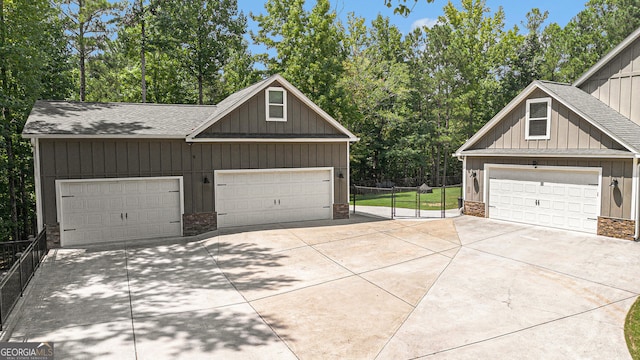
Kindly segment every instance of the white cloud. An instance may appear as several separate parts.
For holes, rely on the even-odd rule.
[[[437,24],[438,20],[438,19],[427,18],[423,18],[417,20],[412,23],[411,28],[413,30],[417,28],[420,28],[425,27],[430,28]]]

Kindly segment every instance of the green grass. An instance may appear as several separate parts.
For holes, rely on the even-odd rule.
[[[391,207],[391,192],[380,194],[374,194],[356,195],[356,208],[358,205],[365,206],[380,206]],[[433,193],[427,194],[420,194],[420,210],[441,210],[441,188],[434,188]],[[416,208],[416,191],[404,192],[396,194],[396,207],[414,209]],[[458,198],[460,195],[460,187],[446,188],[445,195],[445,209],[456,209],[458,206]],[[353,205],[353,199],[351,199],[351,205]]]
[[[635,360],[640,360],[640,298],[638,298],[631,308],[626,318],[624,329],[628,348],[632,358]]]

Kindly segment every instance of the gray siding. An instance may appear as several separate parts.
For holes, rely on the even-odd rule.
[[[583,167],[602,167],[601,216],[629,219],[631,212],[631,203],[633,164],[632,160],[619,160],[565,159],[546,159],[542,158],[532,159],[467,157],[465,173],[466,179],[465,200],[483,202],[485,186],[484,182],[485,164],[504,164],[531,165],[534,159],[539,166],[560,166]],[[609,185],[614,178],[619,181],[618,188],[621,196],[615,196],[614,191]],[[472,180],[470,176],[474,170],[478,176]]]
[[[580,86],[580,88],[596,97],[612,108],[636,123],[640,124],[640,98],[638,95],[640,92],[640,39],[637,39],[624,50],[612,59],[603,67]]]
[[[287,92],[287,122],[266,121],[265,105],[265,91],[261,91],[207,129],[202,132],[198,137],[210,137],[223,134],[245,135],[342,135],[342,133],[327,122],[318,114],[293,95],[291,92]],[[271,86],[282,86],[276,82]]]
[[[94,140],[40,139],[41,178],[44,224],[56,223],[55,179],[78,179],[171,176],[184,176],[184,206],[186,214],[214,211],[213,171],[227,169],[257,169],[280,168],[321,167],[333,167],[336,175],[340,170],[346,175],[347,163],[347,143],[194,143],[190,145],[181,140]],[[334,181],[334,203],[347,203],[348,186],[347,179],[340,179],[336,177]],[[210,179],[210,184],[204,184],[203,180],[206,175]]]
[[[524,100],[495,125],[489,132],[471,147],[471,149],[503,148],[514,149],[623,149],[623,147],[562,104],[552,99],[552,106],[550,140],[525,140],[526,100]],[[536,89],[527,99],[549,97],[545,92]]]

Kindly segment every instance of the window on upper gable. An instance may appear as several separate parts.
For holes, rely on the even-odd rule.
[[[539,98],[537,99],[530,99],[526,101],[526,114],[525,139],[528,140],[550,139],[551,107],[551,98]]]
[[[287,116],[286,112],[287,104],[287,95],[286,90],[280,87],[269,87],[266,91],[266,121],[287,121]]]

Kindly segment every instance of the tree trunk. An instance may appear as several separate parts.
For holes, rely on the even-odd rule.
[[[199,72],[198,75],[198,103],[199,105],[203,105],[203,76],[202,72]]]
[[[141,91],[142,103],[146,103],[147,88],[146,83],[146,60],[145,56],[146,46],[146,35],[145,26],[144,9],[143,0],[140,0],[139,5],[141,28],[141,48],[140,52],[141,74]]]
[[[79,58],[80,80],[80,101],[84,103],[86,95],[85,62],[85,51],[86,51],[84,35],[84,22],[79,21],[78,28]],[[78,8],[79,19],[83,9],[83,0],[78,0]]]

